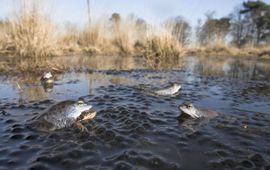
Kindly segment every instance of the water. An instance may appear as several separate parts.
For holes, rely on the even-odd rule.
[[[71,62],[80,72],[72,71],[68,73],[57,75],[54,86],[46,89],[40,85],[39,78],[31,75],[0,77],[0,169],[201,169],[270,169],[270,113],[270,63],[266,61],[260,61],[224,58],[203,58],[189,57],[165,64],[144,62],[140,59],[128,58],[121,59],[116,57],[107,60],[94,58],[81,58]],[[32,118],[41,114],[52,105],[64,100],[75,100],[82,96],[88,104],[92,104],[97,113],[96,118],[83,123],[91,133],[85,133],[73,128],[69,128],[49,133],[42,133],[30,130],[24,125]],[[181,114],[177,107],[185,101],[190,101],[199,108],[206,108],[219,113],[218,116],[206,122],[202,120],[188,120],[188,122],[181,122],[176,118]],[[152,86],[157,88],[165,86],[175,81],[182,85],[181,93],[172,97],[150,95],[135,88],[142,84]]]

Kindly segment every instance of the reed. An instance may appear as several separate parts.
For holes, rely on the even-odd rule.
[[[55,33],[55,28],[51,21],[47,17],[43,15],[39,7],[39,4],[34,1],[33,0],[30,6],[29,4],[26,8],[22,8],[20,13],[16,15],[13,19],[9,19],[5,25],[5,41],[1,42],[2,46],[2,50],[6,53],[15,56],[14,60],[22,61],[26,59],[31,59],[31,65],[38,63],[45,59],[49,56],[53,56],[57,50],[57,39]]]
[[[128,55],[132,54],[133,50],[133,45],[136,38],[135,35],[135,31],[132,25],[133,23],[126,20],[122,20],[117,26],[110,20],[106,18],[102,18],[96,22],[92,22],[91,25],[87,25],[81,33],[78,39],[78,44],[83,51],[90,55],[102,54],[105,55]]]
[[[194,47],[188,48],[186,50],[186,54],[190,55],[201,56],[216,56],[235,57],[247,57],[264,58],[269,59],[270,57],[270,47],[269,45],[261,46],[253,46],[248,45],[240,48],[238,48],[234,46],[226,44],[221,45],[220,43],[219,45],[205,46]]]
[[[22,0],[21,11],[6,20],[0,20],[0,55],[8,58],[9,63],[2,64],[0,70],[13,64],[19,64],[18,68],[22,70],[27,70],[38,67],[43,68],[56,66],[57,63],[53,64],[48,60],[52,56],[85,54],[91,56],[97,56],[101,55],[106,56],[140,56],[145,59],[147,63],[158,69],[164,63],[174,63],[180,56],[190,54],[194,55],[217,56],[254,56],[265,57],[270,56],[270,46],[264,46],[257,47],[251,46],[247,46],[240,49],[226,43],[227,42],[220,41],[202,46],[186,46],[178,41],[181,35],[173,35],[173,28],[167,25],[154,25],[148,24],[144,21],[137,18],[122,18],[116,14],[109,17],[103,17],[86,24],[84,28],[78,28],[76,25],[68,24],[61,30],[50,20],[49,16],[45,15],[41,7],[43,5],[37,0],[31,0],[27,1]],[[57,65],[57,69],[63,67]]]

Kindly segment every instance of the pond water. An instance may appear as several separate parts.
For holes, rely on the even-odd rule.
[[[253,60],[212,57],[188,57],[176,59],[167,63],[160,63],[160,61],[143,61],[139,58],[97,57],[65,58],[76,71],[56,75],[54,86],[47,88],[43,87],[39,81],[40,77],[34,77],[33,75],[5,76],[0,77],[0,169],[167,169],[266,169],[270,169],[270,79],[270,62]],[[28,129],[25,124],[31,119],[42,113],[56,103],[66,100],[75,100],[81,97],[97,111],[97,115],[94,119],[83,123],[91,133],[86,133],[74,128],[68,128],[48,133],[42,133]],[[218,116],[206,122],[199,120],[190,120],[187,124],[176,118],[181,114],[177,107],[185,101],[189,101],[199,108],[206,108],[218,113]],[[174,96],[160,96],[152,95],[136,88],[141,84],[158,89],[174,82],[180,83],[182,87],[180,93]]]

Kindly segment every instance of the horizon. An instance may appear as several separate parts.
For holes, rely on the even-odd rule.
[[[193,0],[188,2],[186,1],[170,0],[165,2],[161,0],[147,0],[149,1],[140,0],[136,1],[128,0],[122,3],[121,0],[100,0],[98,1],[90,0],[90,6],[91,20],[97,20],[104,16],[109,16],[113,13],[119,13],[122,17],[126,17],[130,15],[134,15],[145,20],[149,23],[155,24],[159,24],[167,19],[178,16],[182,16],[189,22],[192,27],[195,27],[199,19],[204,20],[206,12],[215,11],[214,18],[219,18],[228,16],[234,9],[236,7],[247,0],[228,0],[223,2],[212,0],[207,0],[203,2],[202,0]],[[61,25],[67,23],[67,22],[75,24],[79,26],[83,26],[87,21],[87,4],[85,0],[78,1],[66,0],[46,0],[48,1],[43,1],[45,13],[50,15],[51,19],[56,23]],[[19,8],[19,0],[2,0],[0,3],[0,18],[3,19],[10,17],[15,10]],[[270,0],[264,0],[265,3],[270,3]],[[80,11],[78,12],[72,12],[74,11]]]

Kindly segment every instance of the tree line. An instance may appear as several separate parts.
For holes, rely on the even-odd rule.
[[[196,37],[196,43],[202,46],[221,43],[228,42],[238,47],[241,47],[247,45],[264,45],[270,43],[270,5],[262,1],[258,0],[259,1],[249,1],[245,2],[234,9],[232,13],[225,17],[219,18],[214,18],[214,12],[209,12],[205,15],[206,19],[203,24],[200,19],[195,29]],[[186,20],[176,20],[175,29],[179,29],[179,25],[189,25]],[[185,26],[180,29],[184,29],[181,33],[189,34],[191,27],[189,26]],[[187,37],[187,35],[183,35],[182,37]]]
[[[220,18],[215,18],[215,11],[205,13],[206,18],[203,23],[202,20],[199,20],[197,25],[194,30],[196,39],[195,41],[198,46],[203,46],[221,44],[229,43],[238,47],[242,47],[246,45],[258,46],[259,45],[268,45],[270,42],[270,5],[262,1],[259,0],[255,1],[250,1],[244,2],[235,8],[232,13],[227,16]],[[164,25],[171,28],[171,33],[176,40],[183,46],[188,46],[191,42],[192,28],[188,21],[182,16],[178,16],[169,19],[164,22]],[[113,13],[111,19],[116,25],[119,24],[121,18],[118,13]],[[146,22],[142,19],[137,19],[137,23],[136,23],[139,28],[146,28]]]

